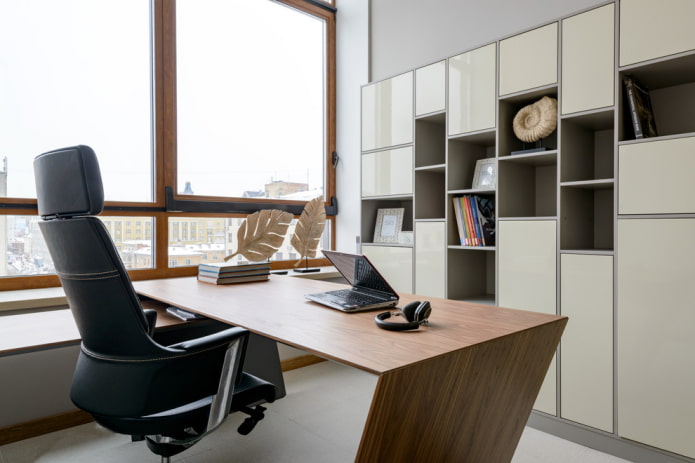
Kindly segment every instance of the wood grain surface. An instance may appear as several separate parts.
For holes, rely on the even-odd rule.
[[[557,321],[560,317],[544,314],[428,297],[433,307],[429,325],[412,332],[391,332],[379,329],[374,322],[375,311],[348,314],[305,300],[304,294],[340,288],[344,285],[322,281],[271,275],[269,281],[222,286],[201,283],[192,278],[179,278],[134,282],[137,293],[234,325],[245,327],[251,331],[326,358],[331,359],[376,374],[380,374],[517,332]],[[413,295],[401,294],[401,305],[418,298]]]
[[[412,332],[392,332],[379,329],[374,322],[374,312],[347,314],[305,300],[304,294],[334,289],[345,285],[273,275],[267,282],[221,286],[199,283],[193,277],[135,282],[137,293],[237,326],[326,358],[370,372],[379,376],[356,459],[360,462],[510,462],[567,321],[565,317],[429,297],[432,307],[430,324]],[[401,294],[401,304],[416,300],[417,296]]]

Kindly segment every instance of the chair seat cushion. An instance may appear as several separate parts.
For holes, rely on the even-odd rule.
[[[156,435],[175,436],[181,434],[185,428],[192,428],[201,432],[205,430],[207,424],[213,396],[208,396],[197,401],[186,404],[176,408],[137,418],[99,415],[93,415],[96,422],[113,432],[131,435]],[[240,384],[235,386],[232,404],[230,412],[238,411],[245,407],[252,406],[258,403],[274,401],[276,396],[275,388],[273,384],[247,373],[243,373]]]

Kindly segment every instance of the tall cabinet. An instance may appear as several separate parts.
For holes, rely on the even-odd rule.
[[[632,448],[625,457],[639,461],[695,461],[695,337],[691,332],[695,322],[695,182],[691,179],[695,168],[695,2],[690,0],[617,0],[362,87],[362,248],[400,291],[565,315],[570,319],[559,350],[538,397],[533,418],[547,430],[562,427],[561,435],[610,451]],[[468,195],[484,197],[495,205],[495,241],[479,245],[462,244],[456,218],[456,199]],[[546,96],[558,101],[557,128],[536,146],[525,144],[514,135],[513,120],[518,111]],[[636,140],[622,81],[628,74],[649,90],[658,136]],[[378,209],[403,208],[403,239],[387,243],[373,243]],[[495,183],[472,188],[477,162],[485,161],[495,166]]]
[[[621,2],[620,31],[619,78],[629,74],[649,89],[658,137],[632,141],[630,126],[623,118],[617,121],[618,131],[617,302],[617,358],[618,433],[622,437],[695,458],[695,442],[692,431],[695,420],[695,338],[691,329],[695,324],[693,284],[695,276],[695,183],[689,174],[695,167],[695,54],[695,1],[673,0],[656,4],[647,0],[634,0]]]

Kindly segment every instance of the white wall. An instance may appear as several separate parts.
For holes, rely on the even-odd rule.
[[[370,50],[371,80],[378,80],[455,55],[459,53],[533,27],[541,25],[563,16],[606,2],[604,0],[392,0],[370,0]],[[346,1],[339,1],[337,5],[340,10]]]

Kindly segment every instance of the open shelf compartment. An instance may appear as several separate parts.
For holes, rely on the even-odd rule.
[[[419,118],[415,120],[415,168],[444,164],[445,162],[446,135],[444,114],[439,114],[429,117]]]
[[[562,135],[561,148],[561,163],[560,182],[587,181],[614,178],[614,110],[610,110],[586,114],[575,117],[566,117],[561,120],[561,131]]]
[[[362,243],[372,243],[374,236],[378,211],[380,209],[404,208],[404,213],[402,231],[413,231],[413,201],[412,197],[398,197],[394,198],[363,199],[361,203],[362,207],[361,239]]]
[[[499,100],[499,144],[498,157],[502,158],[507,157],[513,157],[512,152],[533,149],[536,145],[533,143],[525,143],[516,136],[513,129],[513,121],[518,112],[524,107],[537,101],[546,96],[557,99],[557,86],[552,86],[529,92],[518,94]],[[557,128],[549,135],[540,141],[541,146],[545,147],[548,151],[557,150],[558,146]]]
[[[525,159],[513,157],[498,159],[498,217],[551,217],[557,215],[557,151],[548,154],[536,155],[528,155]]]
[[[561,185],[561,219],[560,232],[561,240],[560,245],[562,250],[614,250],[614,187],[612,182],[585,182],[587,183],[565,184]]]
[[[620,90],[619,95],[619,106],[622,116],[618,120],[619,141],[635,139],[631,118],[623,83],[623,77],[627,75],[632,76],[640,85],[648,90],[654,115],[654,119],[658,136],[665,136],[695,133],[695,52],[689,52],[675,57],[626,67],[621,69],[619,75]]]
[[[494,130],[473,135],[453,138],[448,139],[448,190],[464,190],[471,189],[477,161],[481,159],[494,158],[496,154],[495,132]]]
[[[495,275],[496,271],[496,259],[494,249],[483,248],[479,249],[456,249],[448,248],[447,294],[447,298],[452,299],[494,305],[496,301]]]

